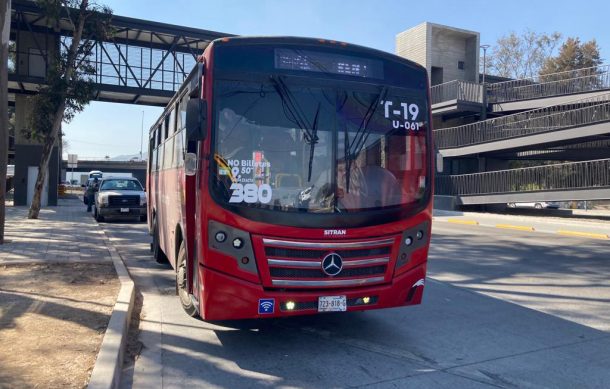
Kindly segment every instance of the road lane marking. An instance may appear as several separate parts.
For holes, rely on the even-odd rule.
[[[525,226],[505,224],[481,224],[477,221],[473,220],[451,219],[445,219],[433,218],[433,221],[438,222],[445,222],[457,224],[496,228],[516,230],[518,231],[535,232],[558,234],[568,236],[604,240],[610,240],[610,234],[582,232],[578,231],[562,230],[555,231],[551,229],[542,228],[537,230],[534,226]]]
[[[532,232],[535,231],[534,227],[528,226],[513,225],[507,224],[497,224],[496,223],[495,228],[508,229],[515,230]]]
[[[447,222],[452,223],[458,224],[473,225],[479,225],[479,222],[477,221],[471,220],[453,219],[447,219]]]
[[[591,238],[595,239],[599,239],[608,240],[609,238],[608,234],[594,233],[582,232],[576,231],[564,230],[560,230],[556,232],[561,235],[574,236]]]

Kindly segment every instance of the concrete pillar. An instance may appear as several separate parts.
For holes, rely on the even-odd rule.
[[[41,142],[28,139],[23,135],[22,130],[29,127],[28,119],[31,111],[31,104],[26,95],[17,93],[15,97],[15,154],[14,158],[15,168],[14,185],[15,189],[14,200],[14,205],[29,205],[28,198],[28,180],[30,184],[31,191],[36,178],[31,176],[36,174],[40,162],[43,146]],[[51,33],[34,33],[24,30],[18,30],[16,34],[16,48],[17,52],[16,73],[22,81],[28,83],[41,84],[45,83],[48,62],[59,49],[59,35]],[[57,191],[59,176],[61,155],[56,145],[52,151],[47,174],[48,185],[47,187],[48,197],[42,199],[42,204],[57,206]]]
[[[40,162],[43,146],[40,142],[29,140],[23,136],[22,130],[28,127],[28,117],[31,110],[31,104],[28,100],[26,95],[17,94],[15,104],[15,122],[16,126],[15,149],[14,204],[23,206],[28,205],[28,182],[30,182],[30,190],[31,192],[32,180],[35,182],[35,177],[31,177],[37,169]],[[45,201],[44,197],[41,203],[53,206],[57,206],[57,191],[60,167],[60,161],[58,147],[55,146],[52,152],[47,173],[48,185],[48,197]]]

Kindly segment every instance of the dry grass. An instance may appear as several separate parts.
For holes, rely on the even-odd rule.
[[[112,264],[73,264],[10,265],[0,267],[0,388],[82,388],[87,385],[120,285]]]

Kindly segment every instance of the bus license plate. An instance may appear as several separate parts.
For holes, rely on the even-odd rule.
[[[342,311],[340,312],[346,311],[346,296],[320,296],[318,302],[318,312],[335,312]]]
[[[123,213],[127,213],[131,210],[128,208],[120,208],[120,212]]]

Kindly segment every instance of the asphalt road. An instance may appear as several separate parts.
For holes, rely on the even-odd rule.
[[[139,339],[143,346],[135,364],[125,364],[122,387],[156,388],[200,387],[204,388],[297,387],[309,388],[354,387],[397,388],[410,387],[485,388],[489,387],[564,388],[608,388],[610,384],[610,242],[439,223],[435,224],[424,302],[421,306],[358,313],[332,314],[277,320],[250,321],[221,326],[190,318],[183,313],[174,292],[174,273],[168,266],[158,265],[150,255],[145,224],[101,223],[127,264],[143,298]]]

